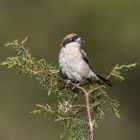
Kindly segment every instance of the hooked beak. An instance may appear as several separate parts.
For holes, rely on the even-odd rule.
[[[77,41],[81,44],[84,44],[86,42],[81,38],[80,37]]]

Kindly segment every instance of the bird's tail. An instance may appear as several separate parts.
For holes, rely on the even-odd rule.
[[[103,81],[105,83],[112,87],[113,87],[113,82],[112,82],[109,80],[99,75],[96,76]]]

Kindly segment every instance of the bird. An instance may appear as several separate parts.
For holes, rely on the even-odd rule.
[[[67,35],[63,38],[63,39],[61,43],[61,48],[59,54],[59,62],[60,72],[62,76],[63,77],[74,82],[80,83],[80,84],[85,82],[86,81],[92,81],[95,79],[99,79],[104,83],[108,84],[109,86],[113,86],[113,83],[109,80],[99,75],[94,72],[93,71],[89,62],[89,60],[86,53],[85,52],[82,48],[82,47],[85,42],[82,38],[82,37],[75,33],[71,33]]]

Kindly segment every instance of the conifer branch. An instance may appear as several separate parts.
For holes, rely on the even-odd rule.
[[[46,88],[48,92],[48,96],[55,94],[57,97],[57,103],[49,105],[50,104],[35,104],[36,108],[31,113],[35,115],[43,112],[51,115],[54,120],[61,123],[64,128],[64,133],[69,132],[69,139],[76,140],[94,140],[94,130],[97,126],[99,121],[103,120],[106,111],[113,112],[118,119],[120,117],[119,110],[119,103],[115,100],[110,98],[106,91],[106,86],[101,83],[96,81],[92,83],[89,83],[85,85],[79,85],[72,82],[67,82],[59,73],[59,69],[57,66],[47,63],[44,59],[38,60],[32,56],[29,50],[25,46],[26,39],[21,42],[17,40],[10,43],[7,43],[6,46],[14,50],[16,54],[13,56],[7,57],[4,61],[0,63],[0,66],[4,66],[10,69],[14,69],[20,74],[27,75],[39,81],[40,85]],[[113,78],[119,80],[124,80],[123,76],[122,71],[130,69],[135,67],[136,63],[125,65],[117,65],[113,68],[109,74],[105,74],[106,79],[110,79],[113,80]],[[82,102],[84,98],[84,103]],[[86,113],[86,117],[85,115],[84,111]]]

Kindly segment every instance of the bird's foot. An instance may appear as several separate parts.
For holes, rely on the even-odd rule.
[[[65,83],[65,88],[71,87],[70,86],[70,84],[71,80],[67,79],[65,81],[66,85]]]
[[[66,79],[65,82],[65,88],[71,87],[71,89],[75,89],[80,86],[80,83],[78,82],[79,83],[75,82],[74,82],[68,79]]]
[[[74,89],[80,86],[80,83],[74,83],[72,89]]]

